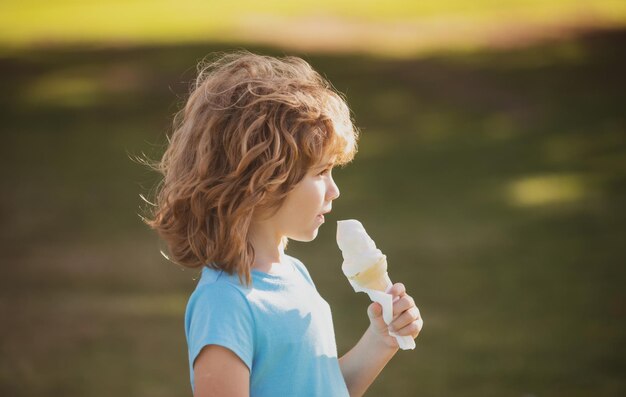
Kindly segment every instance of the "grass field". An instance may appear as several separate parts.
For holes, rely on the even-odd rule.
[[[623,288],[626,229],[626,132],[623,105],[626,101],[626,32],[619,28],[523,48],[445,53],[406,60],[381,59],[364,55],[302,55],[346,94],[363,135],[355,162],[335,173],[342,193],[317,240],[311,244],[290,243],[289,252],[305,261],[321,294],[332,307],[340,355],[356,342],[367,325],[367,296],[354,293],[340,271],[341,255],[334,241],[334,220],[359,218],[389,258],[391,279],[406,285],[426,320],[415,351],[399,352],[369,391],[367,396],[620,396],[626,394],[625,357],[626,295]],[[190,394],[182,315],[197,272],[177,268],[159,255],[160,243],[138,218],[140,199],[154,184],[156,177],[129,159],[143,151],[155,158],[161,153],[164,136],[194,74],[196,61],[213,51],[241,47],[268,54],[283,54],[282,50],[231,43],[92,49],[22,47],[0,57],[1,180],[0,319],[0,396],[182,396]]]
[[[273,45],[300,51],[352,52],[405,58],[452,48],[470,51],[492,46],[507,46],[555,37],[565,37],[582,30],[623,26],[626,22],[626,3],[620,0],[560,0],[552,1],[526,0],[510,0],[505,2],[449,0],[338,1],[325,0],[309,1],[222,1],[186,0],[174,2],[166,0],[84,1],[59,0],[53,1],[28,0],[16,2],[5,2],[0,7],[0,53],[10,53],[16,49],[27,47],[82,45],[119,46],[150,44],[154,45],[210,42],[228,45],[233,42],[263,45]]]

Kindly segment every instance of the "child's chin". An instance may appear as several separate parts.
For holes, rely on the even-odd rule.
[[[295,236],[290,236],[289,239],[301,242],[308,242],[312,241],[317,237],[318,233],[318,228],[316,228],[312,233]]]

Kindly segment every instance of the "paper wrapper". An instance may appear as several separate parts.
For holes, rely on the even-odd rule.
[[[386,272],[384,276],[387,282],[387,287],[385,288],[385,292],[373,289],[362,288],[359,284],[348,278],[348,280],[356,292],[363,292],[367,293],[371,300],[380,304],[383,312],[383,319],[388,326],[393,321],[393,302],[398,299],[392,300],[393,296],[388,292],[393,285]],[[416,346],[414,339],[410,336],[400,336],[393,332],[389,331],[390,335],[395,337],[398,342],[400,349],[405,350],[413,350]]]

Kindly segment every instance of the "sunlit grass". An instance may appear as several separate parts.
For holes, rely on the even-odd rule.
[[[135,90],[147,83],[145,73],[138,69],[138,66],[131,63],[120,63],[103,71],[93,67],[83,67],[79,66],[64,68],[60,70],[43,74],[23,85],[18,96],[14,99],[26,106],[40,106],[64,108],[84,108],[95,107],[103,101],[110,100],[114,97],[119,98]]]
[[[510,201],[513,205],[527,207],[574,202],[584,197],[586,192],[586,186],[584,176],[573,174],[566,174],[564,175],[542,175],[522,178],[511,183],[508,187],[508,193]]]
[[[495,4],[489,0],[471,1],[456,0],[438,1],[416,1],[396,0],[384,2],[368,0],[357,3],[327,0],[294,2],[279,0],[261,2],[246,0],[223,2],[192,0],[176,2],[161,0],[149,1],[141,0],[102,2],[93,0],[79,1],[5,1],[0,8],[0,47],[13,48],[45,43],[113,43],[128,44],[139,43],[224,42],[236,41],[249,42],[273,42],[306,48],[363,49],[363,39],[367,41],[372,50],[399,54],[409,51],[428,51],[442,45],[468,49],[487,43],[492,35],[499,40],[509,34],[508,25],[528,24],[539,29],[545,24],[562,23],[566,25],[583,22],[595,25],[620,25],[626,23],[626,2],[613,0],[595,1],[561,0],[557,1],[515,0]]]
[[[21,100],[28,105],[39,105],[44,104],[50,106],[82,107],[96,104],[101,90],[101,88],[96,79],[86,77],[66,76],[57,76],[53,77],[47,77],[38,81],[34,82],[31,86],[24,89]]]

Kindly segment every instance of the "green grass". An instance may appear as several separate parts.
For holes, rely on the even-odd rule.
[[[363,134],[355,162],[335,172],[341,195],[315,243],[290,243],[289,252],[305,261],[320,292],[332,307],[340,355],[354,345],[367,325],[367,296],[354,293],[340,271],[341,257],[334,240],[334,220],[359,218],[389,259],[391,280],[405,283],[426,321],[415,351],[399,352],[369,391],[368,396],[617,396],[626,394],[624,342],[626,299],[623,289],[626,228],[626,132],[623,106],[625,102],[626,33],[621,30],[599,32],[566,41],[513,50],[454,53],[401,61],[351,56],[305,56],[347,96]],[[16,396],[176,396],[190,395],[183,326],[184,301],[195,285],[196,271],[183,271],[159,256],[160,243],[138,218],[140,198],[155,183],[155,176],[128,159],[143,152],[157,158],[172,115],[179,107],[200,57],[229,46],[190,45],[93,50],[56,49],[22,50],[0,60],[0,113],[3,143],[0,147],[1,228],[0,266],[0,394]],[[276,55],[277,50],[247,47],[253,51]]]
[[[453,32],[460,25],[497,25],[507,26],[511,23],[568,23],[572,20],[585,20],[602,24],[623,24],[626,20],[626,5],[620,0],[588,1],[561,0],[557,1],[519,0],[495,3],[490,0],[470,1],[457,0],[435,1],[365,1],[353,2],[324,0],[312,1],[224,1],[220,2],[199,0],[175,2],[162,0],[148,1],[143,0],[121,1],[32,1],[5,2],[0,13],[0,45],[8,48],[50,43],[172,43],[206,41],[228,42],[240,38],[254,39],[276,29],[305,29],[303,22],[290,27],[283,24],[301,19],[315,22],[322,33],[327,23],[338,21],[342,23],[376,23],[409,21],[450,23],[447,32]],[[386,27],[379,34],[385,34]]]

